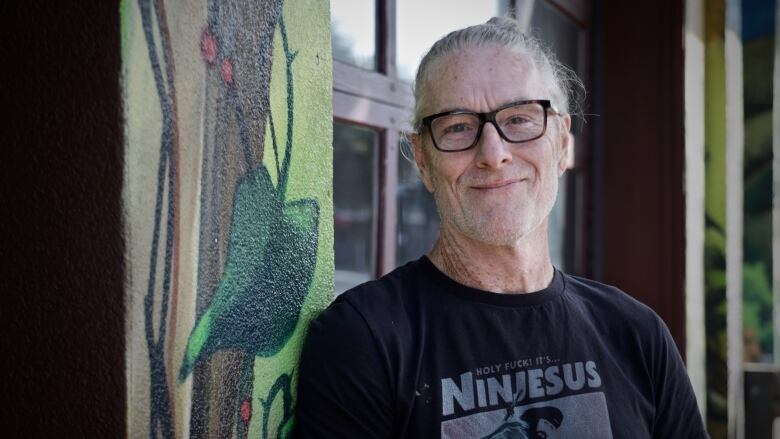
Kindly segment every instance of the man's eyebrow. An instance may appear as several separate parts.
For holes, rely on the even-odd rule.
[[[463,107],[445,107],[445,108],[435,112],[435,114],[443,113],[456,112],[475,112],[474,110]]]
[[[469,108],[461,107],[446,107],[442,109],[435,112],[434,114],[453,112],[457,111],[460,112],[464,112],[479,113],[479,112]],[[513,103],[524,101],[533,100],[533,98],[529,98],[524,96],[521,96],[503,101],[503,102],[491,110],[489,111],[494,111],[495,109],[500,108]]]

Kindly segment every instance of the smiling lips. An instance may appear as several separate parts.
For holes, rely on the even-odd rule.
[[[503,180],[491,183],[487,183],[469,186],[474,189],[483,190],[487,190],[498,189],[506,187],[519,182],[525,180],[521,178],[517,178],[515,179],[511,179]]]

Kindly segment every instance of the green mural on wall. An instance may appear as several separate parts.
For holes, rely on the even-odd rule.
[[[234,201],[226,266],[213,299],[191,333],[179,373],[179,381],[185,380],[191,373],[197,362],[219,350],[234,349],[244,354],[239,385],[241,398],[240,413],[244,425],[252,405],[251,384],[256,356],[269,357],[278,353],[289,339],[298,323],[303,302],[311,284],[315,267],[319,220],[319,205],[315,199],[286,200],[286,192],[293,147],[294,111],[294,88],[292,68],[296,53],[290,53],[284,19],[280,18],[279,24],[285,53],[288,105],[287,118],[287,139],[285,143],[283,162],[279,163],[279,150],[272,115],[268,117],[272,135],[273,155],[279,181],[275,186],[265,165],[250,171],[239,181]],[[285,395],[283,423],[286,430],[291,419],[290,382],[288,374],[279,376],[283,388],[273,387],[272,392],[283,391]],[[263,425],[263,438],[268,434],[267,415]],[[269,394],[264,400],[273,401],[275,394]],[[239,437],[244,428],[239,424]]]
[[[743,293],[744,358],[746,362],[757,362],[772,363],[774,358],[772,271],[772,237],[773,158],[772,143],[773,129],[772,125],[773,71],[775,44],[774,1],[770,0],[743,2],[743,18],[742,38],[743,42],[744,108],[745,149],[744,154],[744,180]]]
[[[739,5],[742,15],[744,121],[744,175],[743,234],[740,238],[743,246],[742,282],[743,362],[771,361],[773,339],[772,330],[771,249],[772,158],[771,141],[772,71],[774,34],[757,25],[755,18],[760,16],[771,21],[774,17],[772,2],[743,2]],[[706,155],[706,194],[705,265],[706,309],[707,427],[712,439],[728,438],[728,390],[726,270],[727,214],[726,141],[728,126],[726,114],[727,105],[737,106],[743,102],[726,103],[726,51],[725,47],[726,13],[728,2],[717,0],[706,3],[705,139]],[[748,34],[757,34],[749,39]]]
[[[126,178],[123,197],[128,248],[128,435],[156,437],[287,437],[292,425],[296,377],[296,363],[308,323],[332,298],[333,252],[332,208],[331,123],[331,72],[328,3],[322,0],[205,1],[201,4],[156,0],[129,0],[121,3],[123,80],[126,123]]]
[[[704,268],[705,272],[705,302],[707,409],[707,430],[713,439],[726,439],[728,422],[727,385],[728,380],[727,349],[726,256],[726,77],[725,54],[725,1],[720,0],[706,3],[705,55],[705,216]]]

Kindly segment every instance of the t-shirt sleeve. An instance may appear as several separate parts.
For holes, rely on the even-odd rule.
[[[704,427],[691,384],[681,357],[666,325],[659,317],[655,316],[655,336],[653,377],[656,401],[656,407],[653,438],[689,438],[693,439],[710,438]]]
[[[295,426],[293,430],[293,438],[388,438],[392,436],[393,417],[391,384],[387,360],[363,316],[347,300],[339,300],[322,313],[311,325],[301,356]]]

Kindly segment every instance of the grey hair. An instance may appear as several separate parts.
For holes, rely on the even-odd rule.
[[[505,48],[514,53],[528,55],[532,60],[547,88],[551,102],[560,113],[567,114],[579,114],[579,98],[584,91],[584,87],[581,81],[571,69],[558,61],[554,54],[537,38],[522,31],[520,25],[516,20],[506,17],[493,17],[488,22],[454,31],[438,40],[424,56],[418,68],[414,84],[414,92],[415,104],[412,125],[417,133],[421,130],[421,121],[427,98],[428,78],[435,63],[446,55],[471,47],[479,47],[495,44]]]

